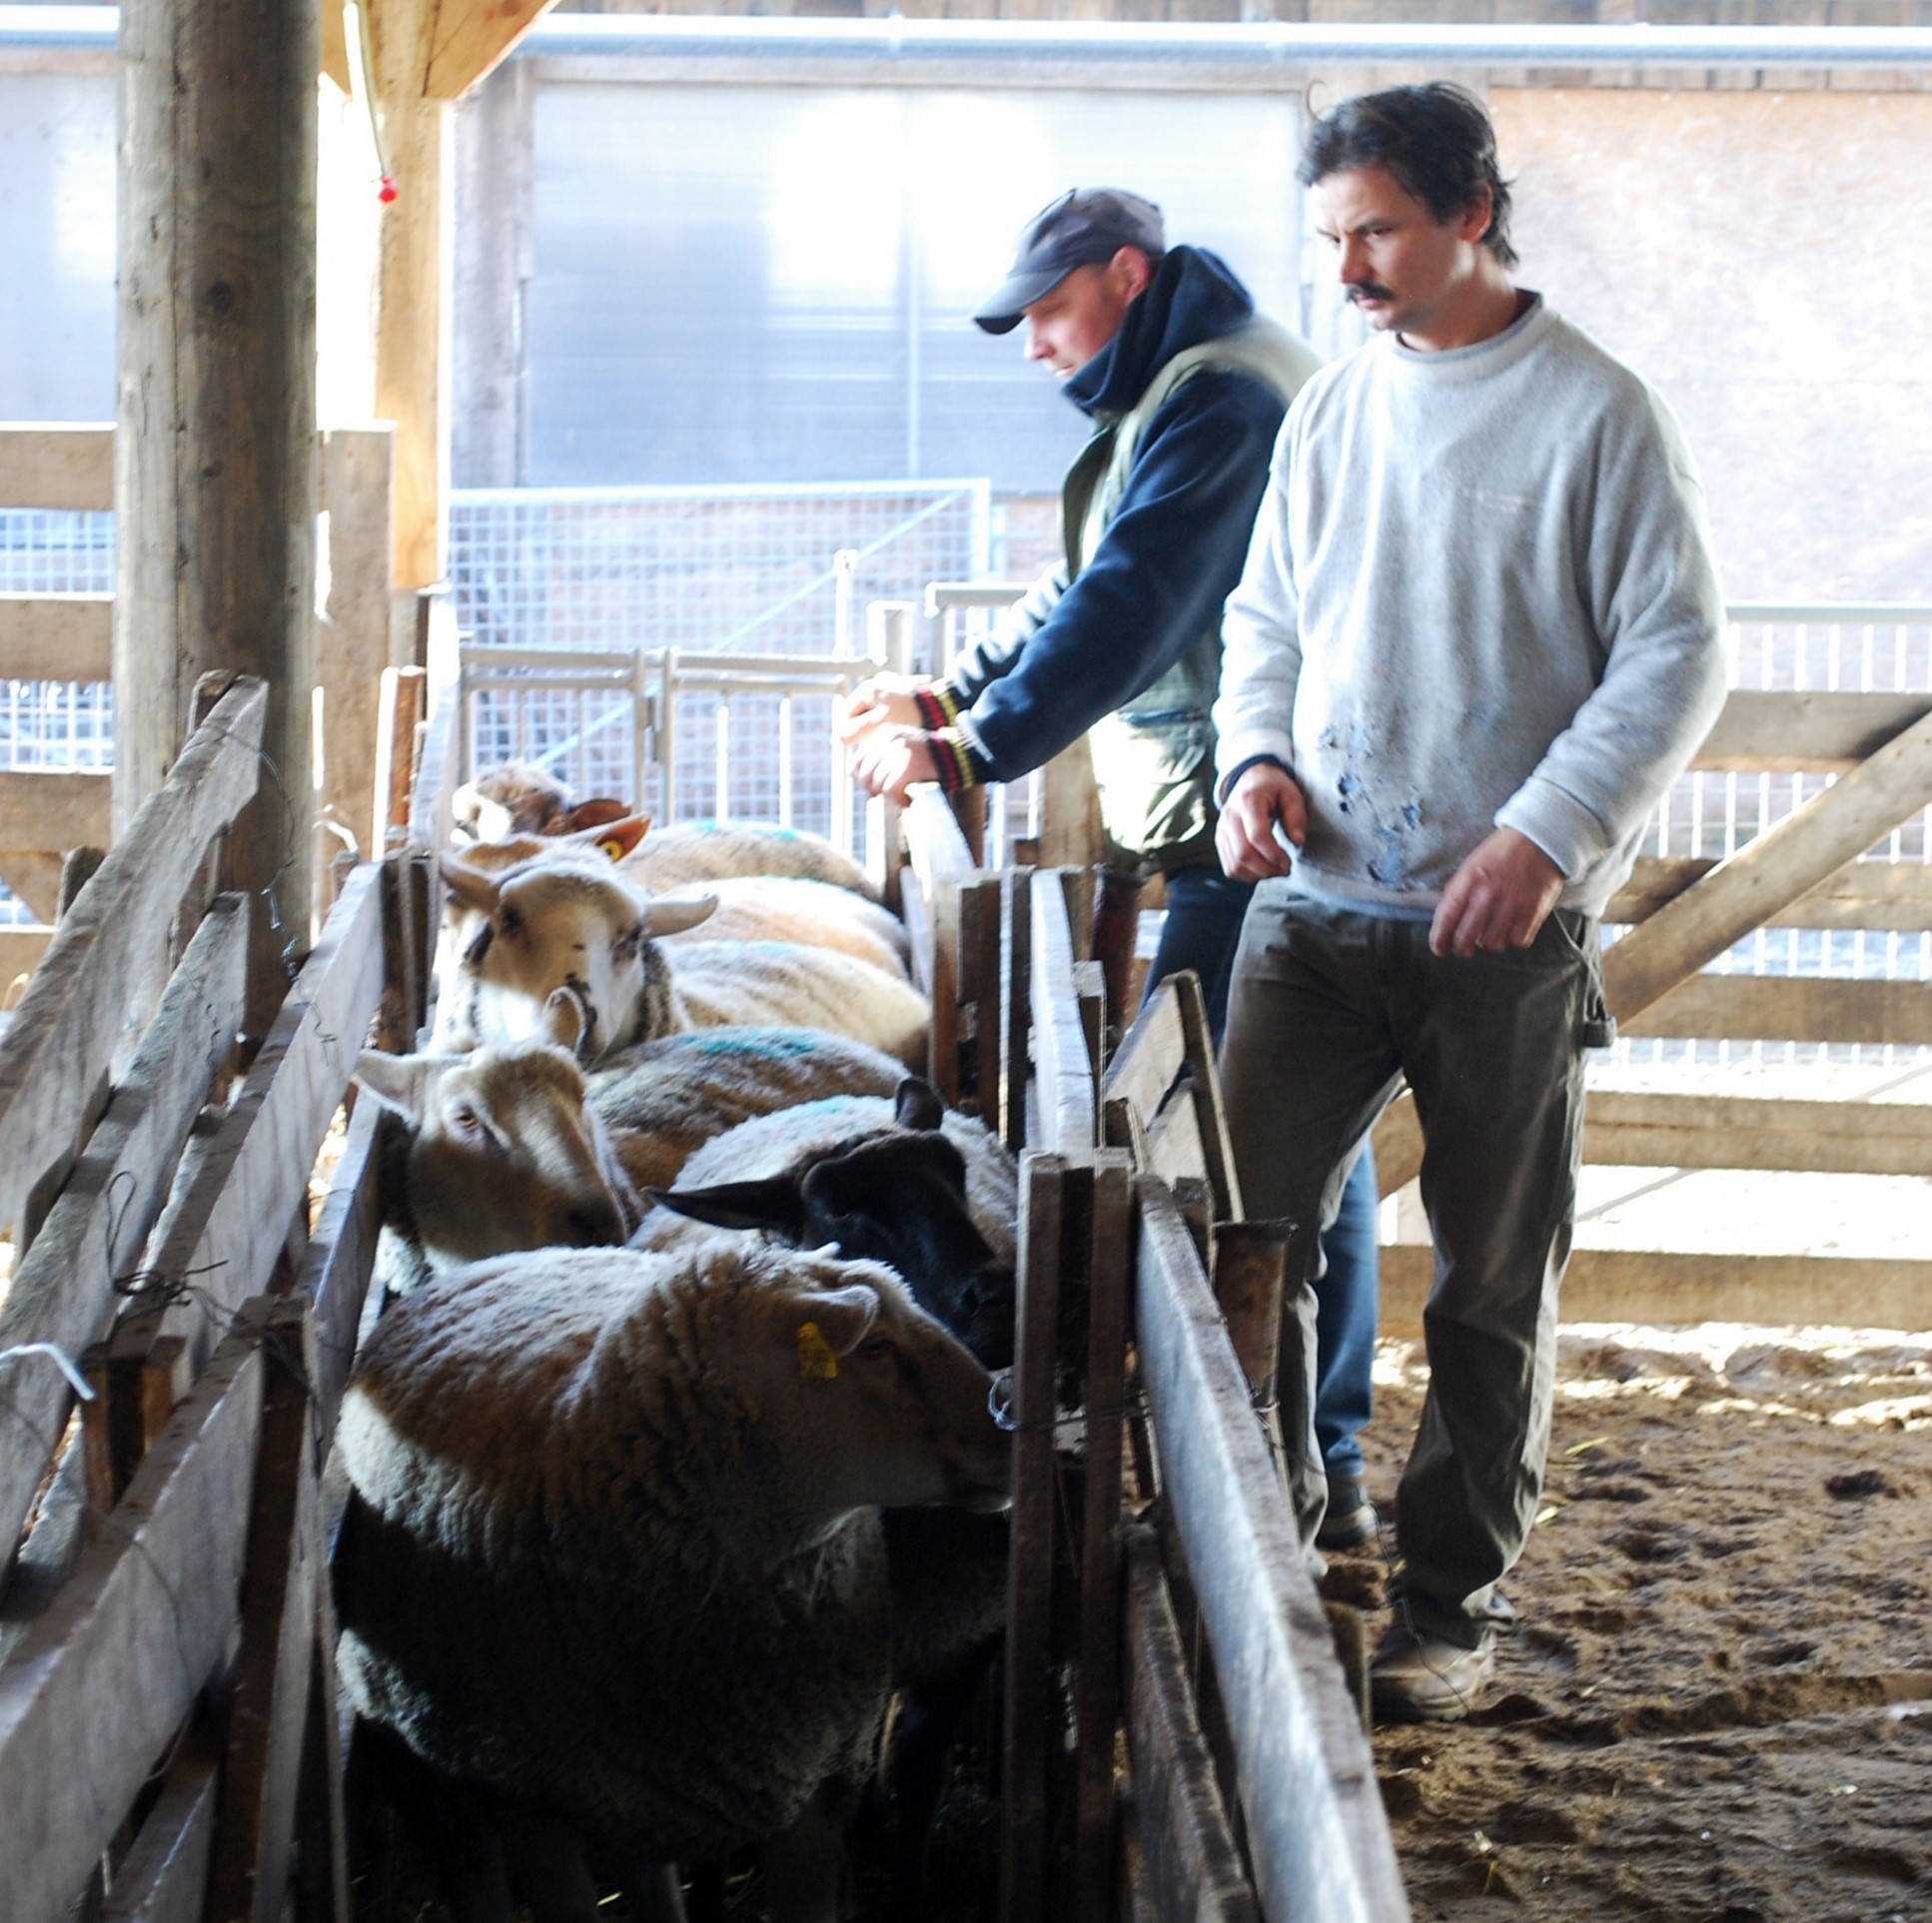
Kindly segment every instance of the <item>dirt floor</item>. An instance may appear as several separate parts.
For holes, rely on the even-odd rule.
[[[1654,1919],[1659,1923],[1872,1923],[1932,1917],[1932,1336],[1706,1325],[1689,1330],[1581,1327],[1564,1331],[1546,1498],[1524,1557],[1504,1586],[1520,1625],[1500,1646],[1496,1693],[1467,1724],[1378,1729],[1373,1749],[1418,1923],[1522,1915],[1543,1923]],[[1378,1410],[1368,1437],[1371,1489],[1387,1513],[1423,1395],[1420,1345],[1385,1344],[1378,1363]],[[1382,1575],[1374,1554],[1336,1571],[1371,1592]]]

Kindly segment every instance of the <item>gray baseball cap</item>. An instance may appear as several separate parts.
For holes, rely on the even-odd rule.
[[[1075,268],[1107,263],[1122,246],[1134,246],[1156,259],[1164,252],[1164,228],[1160,207],[1137,195],[1114,189],[1071,190],[1057,199],[1030,220],[1021,235],[1015,260],[1004,283],[972,318],[988,334],[1003,335],[1017,326],[1026,308],[1043,297]]]

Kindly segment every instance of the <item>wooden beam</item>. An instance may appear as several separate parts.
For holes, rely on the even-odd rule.
[[[192,1144],[166,1212],[156,1229],[146,1265],[162,1278],[196,1277],[198,1299],[175,1305],[152,1321],[153,1332],[185,1334],[198,1358],[210,1348],[210,1307],[222,1314],[267,1286],[304,1197],[319,1144],[338,1106],[382,995],[382,955],[379,868],[366,863],[353,873],[301,975],[217,1128]]]
[[[104,846],[108,839],[111,777],[104,771],[0,770],[0,851],[15,849],[57,853],[82,845]]]
[[[1870,980],[1701,974],[1670,991],[1621,1027],[1628,1037],[1854,1043],[1932,1046],[1932,983],[1912,980]]]
[[[1710,1320],[1750,1322],[1782,1327],[1839,1326],[1917,1331],[1932,1325],[1932,1262],[1897,1259],[1716,1255],[1614,1250],[1577,1250],[1572,1254],[1561,1290],[1560,1317],[1565,1324],[1604,1322],[1687,1324]],[[1381,1323],[1385,1334],[1417,1335],[1434,1271],[1434,1254],[1426,1246],[1383,1246]]]
[[[131,831],[115,846],[54,935],[48,953],[0,1042],[0,1224],[16,1224],[29,1194],[47,1171],[71,1159],[100,1087],[132,1021],[143,1013],[133,1003],[146,961],[159,944],[210,842],[257,790],[257,749],[266,708],[266,689],[250,682],[229,693],[183,751],[163,789],[145,804]]]
[[[320,71],[347,97],[353,93],[353,78],[348,47],[345,0],[322,0],[320,23]]]
[[[1101,826],[1098,794],[1087,737],[1083,736],[1047,762],[1042,773],[1039,844],[1036,860],[1042,868],[1068,866],[1085,868],[1100,863],[1105,857],[1105,841]]]
[[[1328,1914],[1400,1920],[1410,1917],[1365,1732],[1337,1664],[1329,1626],[1300,1549],[1281,1481],[1189,1231],[1164,1183],[1145,1177],[1137,1184],[1141,1201],[1136,1327],[1143,1377],[1159,1446],[1168,1512],[1180,1540],[1214,1658],[1239,1769],[1239,1792],[1258,1895],[1269,1919]]]
[[[100,682],[110,679],[112,646],[112,595],[105,593],[67,593],[59,594],[0,594],[0,678],[29,680],[48,679]]]
[[[159,1798],[119,1870],[101,1916],[101,1923],[204,1923],[207,1870],[220,1769],[217,1760],[193,1745],[165,1775]]]
[[[1779,910],[1774,926],[1825,929],[1918,931],[1932,927],[1932,863],[1855,859]],[[1639,924],[1719,865],[1715,858],[1642,858],[1638,860],[1629,881],[1609,903],[1603,919],[1610,924]]]
[[[0,1854],[0,1913],[15,1923],[53,1923],[64,1916],[224,1653],[235,1618],[245,1533],[235,1522],[247,1506],[261,1406],[260,1330],[251,1326],[227,1338],[136,1475],[110,1523],[83,1553],[69,1581],[0,1670],[0,1805],[8,1812],[8,1848]]]
[[[1261,1913],[1247,1880],[1191,1689],[1186,1650],[1152,1530],[1132,1530],[1127,1552],[1126,1654],[1129,1752],[1140,1857],[1152,1889],[1151,1915],[1199,1920],[1203,1923],[1260,1923]]]
[[[532,22],[556,4],[556,0],[438,0],[434,41],[424,93],[433,100],[455,101],[490,73],[527,31]]]
[[[113,424],[0,423],[0,506],[77,511],[105,511],[113,507]]]
[[[104,1332],[112,1316],[114,1279],[131,1273],[162,1206],[185,1139],[223,1062],[232,1050],[240,1018],[246,946],[246,904],[228,895],[211,907],[175,974],[129,1069],[38,1236],[15,1259],[13,1283],[0,1316],[0,1350],[43,1341],[74,1355]],[[71,1400],[63,1380],[38,1357],[0,1362],[0,1397],[17,1420],[0,1454],[0,1544],[15,1542],[48,1455],[60,1438]]]
[[[387,427],[325,430],[320,439],[322,504],[329,517],[329,589],[316,640],[317,685],[324,691],[325,707],[319,757],[322,803],[354,833],[361,856],[374,858],[383,851],[382,827],[373,810],[384,677],[390,667],[393,430]]]
[[[318,1357],[314,1406],[319,1447],[326,1453],[355,1356],[355,1346],[375,1262],[381,1227],[382,1166],[378,1146],[380,1104],[360,1099],[348,1126],[345,1144],[296,1280],[296,1293],[315,1303]]]
[[[1701,1095],[1595,1090],[1587,1097],[1583,1156],[1586,1163],[1658,1168],[1739,1169],[1932,1177],[1932,1107],[1919,1104],[1726,1098]]]
[[[1770,691],[1738,689],[1730,692],[1715,724],[1689,765],[1698,770],[1747,772],[1846,772],[1860,765],[1879,749],[1932,712],[1932,695],[1925,692]]]
[[[424,588],[442,581],[446,566],[449,472],[451,317],[448,296],[453,271],[454,126],[448,101],[424,98],[438,28],[436,0],[374,0],[370,21],[374,66],[372,81],[381,109],[386,158],[398,192],[382,214],[377,331],[376,412],[397,425],[392,573],[398,587]]]
[[[1004,1750],[998,1923],[1042,1923],[1046,1896],[1048,1715],[1054,1692],[1050,1686],[1052,1601],[1056,1560],[1054,1442],[1060,1274],[1070,1168],[1060,1156],[1033,1152],[1023,1155],[1020,1166],[1015,1365],[1012,1378],[1012,1417],[1016,1426],[1004,1688]]]
[[[1608,949],[1603,966],[1605,992],[1611,1014],[1622,1022],[1718,956],[1750,930],[1767,924],[1778,910],[1836,872],[1932,799],[1932,710],[1796,812],[1770,827]]]
[[[1094,1063],[1081,1017],[1079,993],[1074,976],[1074,952],[1064,893],[1052,871],[1036,873],[1031,890],[1030,997],[1034,1047],[1034,1074],[1043,1147],[1063,1152],[1091,1150],[1097,1140],[1097,1093]]]
[[[319,0],[125,0],[121,10],[117,430],[114,440],[117,550],[113,658],[116,697],[115,830],[124,835],[145,798],[160,788],[191,727],[197,683],[211,669],[258,675],[268,686],[263,744],[284,791],[266,793],[229,839],[235,886],[279,895],[283,927],[306,931],[312,861],[311,690],[315,685],[316,328]],[[279,973],[282,934],[261,918],[252,968],[254,1033],[263,1032],[287,977]]]

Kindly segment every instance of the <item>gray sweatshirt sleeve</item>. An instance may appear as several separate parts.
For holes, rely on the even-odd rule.
[[[1298,410],[1292,409],[1277,441],[1267,486],[1256,521],[1242,578],[1227,602],[1222,622],[1223,654],[1218,697],[1212,713],[1216,737],[1217,801],[1225,800],[1228,775],[1244,763],[1264,754],[1294,767],[1291,727],[1302,660],[1297,593],[1288,545],[1288,493]]]
[[[1632,378],[1631,405],[1605,417],[1597,445],[1595,486],[1579,508],[1590,515],[1577,543],[1585,558],[1583,592],[1606,653],[1598,684],[1494,820],[1523,833],[1571,877],[1624,848],[1706,735],[1726,697],[1722,599],[1710,551],[1703,495],[1680,430],[1661,400]]]

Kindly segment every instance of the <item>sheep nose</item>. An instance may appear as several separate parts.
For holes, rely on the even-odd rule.
[[[625,1239],[624,1225],[616,1206],[608,1200],[579,1203],[569,1211],[564,1220],[564,1240],[567,1246],[582,1248],[620,1245]]]

